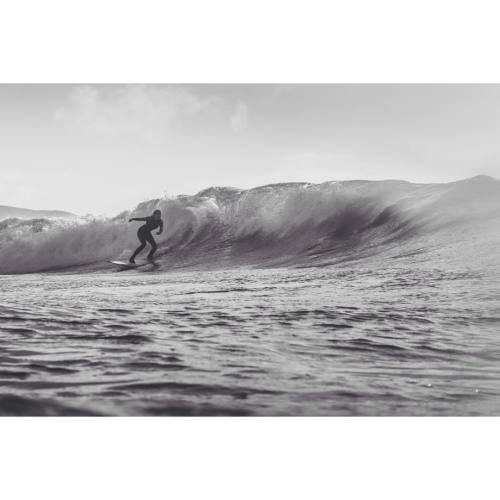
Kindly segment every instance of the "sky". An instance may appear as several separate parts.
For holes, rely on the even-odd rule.
[[[353,179],[402,179],[415,182],[446,182],[484,174],[500,178],[500,85],[371,85],[367,84],[275,85],[2,85],[0,89],[0,204],[35,209],[62,209],[79,214],[112,215],[134,207],[142,201],[167,195],[192,194],[211,186],[230,186],[248,188],[271,183],[298,181],[316,182]]]

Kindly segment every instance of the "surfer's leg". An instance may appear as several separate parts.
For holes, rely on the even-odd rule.
[[[149,233],[146,237],[147,241],[151,246],[152,247],[148,255],[147,259],[149,260],[153,260],[154,253],[155,253],[157,249],[157,245],[151,233]]]
[[[129,260],[130,263],[135,263],[135,258],[146,246],[146,240],[145,236],[141,233],[138,233],[138,237],[140,241],[140,245],[135,251]]]

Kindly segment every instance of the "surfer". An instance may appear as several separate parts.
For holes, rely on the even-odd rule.
[[[141,244],[135,251],[128,261],[132,264],[135,264],[135,258],[145,247],[148,242],[151,246],[151,250],[148,255],[147,259],[151,262],[157,249],[157,245],[151,233],[155,229],[159,227],[159,231],[155,234],[160,235],[163,231],[163,221],[161,217],[161,211],[156,209],[150,217],[134,218],[129,219],[129,222],[136,221],[145,221],[146,223],[138,229],[137,235]]]

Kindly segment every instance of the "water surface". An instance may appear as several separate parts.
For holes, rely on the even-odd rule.
[[[10,415],[500,415],[500,312],[498,308],[498,275],[493,268],[472,271],[466,268],[439,269],[421,264],[410,266],[407,261],[392,267],[354,266],[296,269],[243,269],[212,271],[170,272],[105,272],[0,276],[0,414]]]

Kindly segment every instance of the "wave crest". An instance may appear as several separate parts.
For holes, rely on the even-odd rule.
[[[128,217],[143,216],[157,209],[162,210],[166,225],[164,234],[157,238],[159,245],[158,257],[167,261],[170,267],[237,265],[313,265],[334,263],[347,258],[361,258],[386,251],[395,245],[457,224],[492,219],[496,222],[500,213],[500,182],[484,176],[448,184],[416,184],[400,181],[359,181],[329,182],[321,184],[293,183],[264,186],[248,190],[229,188],[209,188],[195,195],[152,200],[142,203],[135,209],[112,218],[99,220],[11,219],[0,221],[0,273],[16,273],[52,270],[99,263],[112,258],[126,258],[137,245],[136,230],[138,225],[127,224]]]

